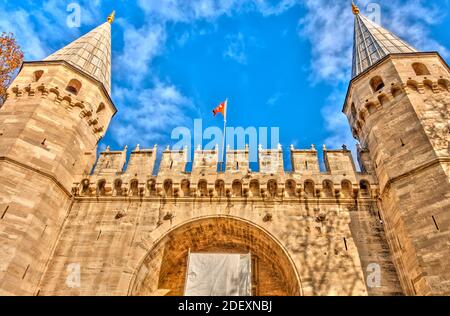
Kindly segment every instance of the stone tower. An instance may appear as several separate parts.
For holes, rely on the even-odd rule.
[[[374,170],[378,179],[380,192],[378,197],[386,233],[403,290],[407,295],[450,295],[450,289],[450,185],[449,129],[450,115],[450,76],[449,67],[438,52],[419,52],[390,32],[361,15],[358,8],[354,6],[355,22],[353,72],[343,110],[349,121],[354,137],[360,141],[359,156],[365,170]]]
[[[0,113],[0,295],[38,295],[38,286],[51,256],[73,201],[71,190],[73,182],[78,176],[89,173],[96,159],[97,144],[103,136],[116,109],[110,97],[111,75],[111,24],[115,15],[111,15],[106,22],[42,61],[25,62],[18,75],[8,91],[8,98]]]

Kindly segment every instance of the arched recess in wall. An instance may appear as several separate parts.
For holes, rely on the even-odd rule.
[[[374,93],[382,89],[385,85],[381,77],[379,76],[374,76],[370,81],[370,85]]]
[[[234,180],[232,184],[232,192],[234,197],[241,197],[242,195],[242,182],[239,180]]]
[[[80,81],[76,79],[71,79],[68,84],[66,88],[66,92],[67,91],[75,95],[79,95],[77,94],[80,92],[82,85]]]
[[[184,197],[186,197],[190,196],[190,181],[187,179],[183,179],[181,182],[181,190]]]
[[[224,197],[226,192],[225,191],[225,182],[223,180],[219,179],[215,181],[215,189],[217,196],[222,197]]]
[[[423,63],[417,63],[419,62],[411,64],[414,71],[417,76],[423,76],[430,75],[430,73],[428,69]]]
[[[34,72],[33,75],[33,80],[34,82],[38,82],[41,78],[44,73],[44,71],[42,70],[38,70]]]
[[[199,181],[197,186],[198,188],[198,192],[200,197],[207,197],[208,195],[207,181],[203,179]]]
[[[253,197],[257,197],[260,196],[260,184],[258,180],[256,179],[252,179],[254,180],[251,180],[249,185],[250,191]]]
[[[160,233],[150,250],[139,263],[129,286],[128,295],[138,296],[147,295],[175,295],[180,296],[184,294],[185,279],[189,252],[216,253],[237,253],[246,254],[250,252],[252,259],[252,294],[258,296],[274,295],[289,296],[303,295],[300,278],[294,263],[287,250],[273,235],[259,225],[244,219],[232,216],[218,215],[201,217],[187,221],[165,232]]]
[[[449,91],[450,87],[450,81],[446,79],[439,79],[438,82],[438,87],[443,91]]]

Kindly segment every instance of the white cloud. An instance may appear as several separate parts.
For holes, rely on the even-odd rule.
[[[282,96],[282,93],[278,92],[276,93],[269,98],[266,103],[269,106],[275,106],[278,102]]]
[[[115,97],[123,106],[123,111],[119,111],[117,118],[111,126],[111,130],[118,144],[123,145],[135,142],[147,145],[165,139],[172,129],[177,126],[187,126],[190,122],[187,113],[193,113],[197,110],[190,99],[182,94],[174,85],[167,83],[157,82],[153,88],[141,90],[132,90],[115,87]],[[127,103],[134,106],[126,106]]]
[[[246,44],[244,39],[244,35],[240,32],[238,34],[234,35],[227,36],[228,46],[223,55],[241,64],[247,64],[247,56],[245,51],[246,49]]]
[[[281,14],[288,10],[297,4],[301,2],[302,1],[296,0],[282,0],[278,1],[275,5],[271,3],[274,1],[262,0],[254,0],[254,2],[259,12],[261,12],[264,16],[277,15]]]
[[[158,24],[152,24],[148,23],[141,27],[137,28],[122,19],[118,19],[117,23],[124,29],[124,40],[123,51],[117,58],[117,67],[123,75],[129,79],[135,84],[141,82],[144,76],[148,75],[153,59],[163,51],[166,40],[166,31],[164,27]]]
[[[311,71],[311,82],[324,81],[333,86],[333,91],[327,99],[327,103],[322,110],[325,128],[329,133],[329,137],[324,141],[328,146],[339,147],[343,144],[351,145],[355,143],[346,118],[341,111],[345,96],[345,87],[350,79],[353,41],[353,26],[354,20],[348,2],[321,0],[306,0],[304,4],[308,12],[306,16],[300,20],[300,36],[309,40],[312,48]],[[444,56],[448,56],[448,50],[433,39],[430,33],[430,26],[440,21],[443,13],[435,8],[431,7],[428,1],[414,0],[408,1],[393,0],[381,3],[381,21],[384,27],[392,31],[411,44],[419,50],[439,50]],[[359,4],[362,12],[365,12],[364,8],[369,4],[369,0],[360,0]]]
[[[280,0],[276,2],[272,0],[188,0],[173,0],[157,1],[139,0],[138,2],[141,8],[149,15],[163,21],[189,22],[201,19],[214,19],[223,15],[229,15],[235,12],[241,13],[247,11],[255,10],[264,16],[279,15],[302,1],[296,0]]]
[[[9,12],[0,10],[0,30],[7,32],[12,32],[25,55],[26,59],[36,60],[41,59],[46,56],[46,46],[39,38],[38,32],[30,22],[31,17],[29,12],[21,9]]]

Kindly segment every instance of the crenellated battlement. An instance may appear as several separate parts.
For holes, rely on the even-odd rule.
[[[158,170],[154,170],[157,157],[157,145],[150,149],[143,149],[138,145],[131,153],[126,169],[125,167],[128,148],[118,151],[111,151],[109,147],[100,154],[92,175],[78,179],[73,186],[73,194],[77,196],[147,197],[184,198],[200,197],[269,198],[340,198],[375,197],[378,193],[378,185],[374,176],[368,173],[357,171],[350,151],[345,146],[338,150],[328,150],[324,145],[323,152],[325,170],[321,171],[318,153],[314,145],[309,149],[300,149],[290,148],[292,171],[285,171],[283,161],[283,151],[280,145],[277,149],[258,149],[259,171],[250,170],[248,146],[241,150],[226,149],[226,171],[219,171],[219,151],[217,146],[211,150],[195,149],[191,172],[186,170],[188,159],[188,149],[172,150],[168,147],[163,151]]]

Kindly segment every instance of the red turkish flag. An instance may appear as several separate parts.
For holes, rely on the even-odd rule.
[[[225,100],[217,107],[213,110],[213,113],[215,117],[218,113],[222,113],[225,119],[226,116],[227,100]]]

